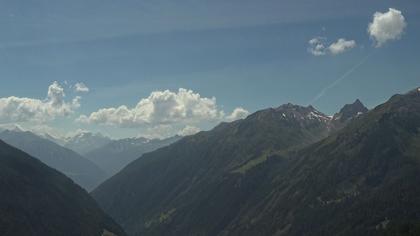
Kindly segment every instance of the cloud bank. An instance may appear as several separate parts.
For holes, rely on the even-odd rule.
[[[400,39],[407,25],[405,18],[402,14],[402,12],[393,8],[389,8],[389,11],[384,13],[378,12],[374,13],[372,22],[368,26],[368,32],[370,36],[375,42],[375,46],[379,47],[383,46],[386,42]]]
[[[12,97],[0,98],[0,123],[21,122],[32,122],[41,123],[52,120],[60,116],[67,116],[73,113],[75,109],[80,108],[80,101],[81,97],[77,96],[70,101],[65,101],[65,93],[63,88],[59,83],[55,81],[48,88],[47,97],[43,100],[31,98],[10,96]]]
[[[240,118],[249,112],[242,108],[236,108],[230,115],[226,116],[224,111],[218,108],[215,97],[210,98],[202,97],[200,94],[188,89],[181,88],[176,92],[167,90],[161,91],[153,91],[147,98],[143,98],[138,102],[136,106],[131,108],[125,105],[122,105],[118,107],[104,108],[94,112],[87,116],[83,115],[78,118],[79,122],[90,124],[96,124],[109,125],[121,127],[162,127],[162,125],[189,125],[191,126],[206,122],[218,122],[227,119],[232,120]]]

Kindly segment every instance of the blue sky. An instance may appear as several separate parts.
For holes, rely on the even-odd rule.
[[[153,1],[77,0],[71,1],[33,0],[17,1],[0,1],[0,76],[2,84],[0,88],[0,98],[21,97],[42,100],[46,100],[48,87],[55,81],[64,89],[67,104],[76,96],[81,96],[80,105],[71,108],[70,114],[54,113],[49,120],[0,119],[0,123],[17,123],[24,126],[48,128],[62,134],[78,129],[84,129],[103,132],[114,137],[122,137],[142,135],[171,135],[189,126],[206,130],[222,120],[229,120],[230,113],[236,108],[241,107],[249,112],[290,102],[307,106],[312,100],[316,109],[331,115],[345,104],[360,98],[367,106],[372,107],[384,101],[393,94],[405,92],[420,85],[420,45],[420,2],[411,0],[389,1],[383,0],[357,1],[276,1],[272,0],[260,1],[243,0],[221,1],[163,0]],[[102,117],[88,122],[74,121],[84,115],[89,118],[90,114],[104,108],[116,108],[125,105],[129,110],[154,91],[171,90],[171,96],[179,97],[178,88],[184,88],[200,95],[199,103],[205,103],[218,114],[180,117],[171,113],[172,120],[162,120],[150,117],[127,123]],[[401,11],[407,25],[398,39],[389,40],[378,48],[367,30],[375,12],[388,12],[390,7]],[[354,40],[355,46],[338,55],[315,56],[308,52],[309,40],[321,36],[326,47],[340,38]],[[78,81],[90,88],[88,93],[75,93],[74,86]],[[344,75],[343,79],[314,101],[319,93]],[[215,97],[215,103],[210,105],[201,99]],[[212,119],[202,119],[210,115]],[[194,113],[195,109],[185,111]],[[347,73],[356,66],[353,72]]]

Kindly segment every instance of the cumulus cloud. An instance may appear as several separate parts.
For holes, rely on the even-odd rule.
[[[391,8],[389,8],[389,11],[384,13],[378,12],[374,13],[372,22],[368,26],[368,32],[371,37],[375,42],[375,46],[379,47],[383,46],[386,42],[400,39],[407,25],[404,17],[401,11]]]
[[[177,129],[171,125],[165,124],[159,124],[161,125],[157,125],[149,127],[145,130],[141,132],[141,136],[140,134],[139,137],[143,137],[151,139],[160,139],[170,137],[177,133],[177,130],[179,133],[179,129]]]
[[[84,83],[80,82],[78,83],[76,83],[74,87],[75,91],[78,92],[82,92],[84,93],[89,92],[89,89]]]
[[[31,121],[41,123],[55,118],[59,116],[67,116],[80,106],[80,97],[74,97],[70,102],[65,101],[65,95],[63,87],[57,82],[54,82],[48,87],[47,98],[43,100],[31,98],[10,96],[10,97],[0,98],[0,123],[19,122],[24,122]]]
[[[134,107],[130,107],[123,105],[117,107],[103,108],[96,111],[88,115],[81,115],[76,121],[87,124],[93,124],[108,125],[126,128],[140,128],[144,130],[144,135],[160,137],[165,137],[176,134],[183,135],[187,135],[195,133],[199,131],[199,127],[207,127],[224,120],[230,121],[242,118],[250,113],[242,108],[236,108],[231,114],[226,115],[224,111],[219,108],[214,97],[202,97],[200,94],[188,89],[181,88],[177,91],[171,91],[167,90],[161,91],[154,91],[147,97],[141,99]]]
[[[353,40],[347,40],[343,38],[339,38],[337,42],[332,43],[328,48],[331,54],[335,55],[340,54],[355,47],[356,46],[356,42]]]
[[[178,135],[183,136],[193,135],[201,131],[201,129],[197,127],[193,126],[192,126],[186,125],[188,126],[185,126],[182,130],[178,132]]]
[[[225,118],[229,121],[232,121],[240,119],[244,119],[245,118],[249,115],[249,111],[248,111],[241,107],[237,107],[239,108],[235,108],[233,112]]]
[[[345,38],[341,38],[334,42],[329,45],[327,43],[327,39],[323,37],[316,37],[308,41],[309,45],[308,50],[308,52],[315,56],[323,56],[328,54],[335,55],[343,53],[355,47],[356,47],[356,41],[354,40],[346,40]]]
[[[191,90],[180,88],[176,93],[168,90],[162,91],[155,91],[151,93],[149,97],[141,99],[135,107],[130,108],[124,105],[118,107],[104,108],[92,113],[88,116],[81,116],[78,120],[85,123],[104,124],[115,125],[123,127],[133,127],[148,124],[168,124],[181,122],[190,123],[198,123],[202,121],[211,121],[221,119],[224,115],[223,111],[219,110],[216,104],[216,98],[211,98],[201,97],[199,93],[195,93]]]

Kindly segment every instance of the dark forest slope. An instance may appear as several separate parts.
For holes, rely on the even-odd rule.
[[[76,235],[87,236],[101,235],[106,231],[115,233],[117,235],[125,235],[121,228],[99,208],[94,200],[90,197],[88,193],[77,185],[71,180],[62,174],[23,152],[1,141],[0,143],[0,235],[5,236],[12,236],[65,235],[72,236]]]

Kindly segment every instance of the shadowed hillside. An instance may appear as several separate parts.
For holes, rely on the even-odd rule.
[[[89,236],[102,235],[103,232],[108,231],[120,236],[125,235],[121,228],[109,217],[105,215],[88,193],[62,174],[23,152],[8,145],[0,140],[0,234],[4,236],[13,236],[28,235],[32,236],[45,235],[65,235],[72,236],[76,235]]]

